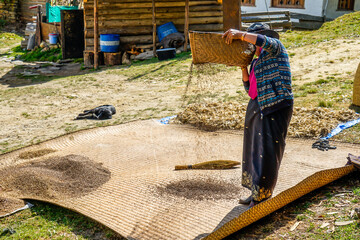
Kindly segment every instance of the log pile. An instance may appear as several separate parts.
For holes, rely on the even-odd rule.
[[[129,50],[134,46],[147,49],[152,48],[153,37],[152,34],[153,27],[152,22],[152,0],[143,0],[139,1],[131,0],[106,0],[98,2],[98,8],[99,34],[120,34],[120,38],[122,50]],[[206,1],[198,0],[192,0],[189,3],[190,14],[189,12],[189,30],[208,31],[222,31],[222,5],[216,0],[210,0]],[[168,22],[172,21],[175,25],[178,31],[183,32],[185,20],[185,0],[156,0],[156,25],[159,26]],[[85,21],[85,50],[92,51],[94,44],[94,23],[93,0],[84,1]]]

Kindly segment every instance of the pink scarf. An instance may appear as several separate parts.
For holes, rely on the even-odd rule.
[[[256,64],[258,60],[259,59],[256,59],[254,64],[253,65],[251,72],[249,76],[249,83],[250,85],[248,95],[254,100],[257,96],[257,84],[256,77],[254,73],[254,69]],[[262,48],[260,48],[260,53],[261,53],[262,52]]]
[[[250,74],[249,78],[249,82],[250,86],[249,88],[248,95],[254,100],[257,96],[257,85],[256,78],[254,72],[254,67],[253,67]],[[256,62],[255,62],[253,66],[255,66]]]

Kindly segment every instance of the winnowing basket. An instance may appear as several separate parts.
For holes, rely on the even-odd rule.
[[[191,31],[189,34],[190,43],[192,54],[194,64],[213,63],[224,64],[230,66],[246,66],[250,64],[253,58],[255,51],[255,47],[254,45],[244,41],[238,40],[233,41],[231,44],[226,44],[224,39],[222,37],[222,33],[205,32]]]

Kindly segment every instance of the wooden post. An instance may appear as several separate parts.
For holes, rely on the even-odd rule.
[[[358,106],[360,107],[360,63],[359,63],[355,76],[353,86],[353,105]]]
[[[184,52],[187,52],[188,41],[189,21],[189,0],[185,0],[185,22],[184,31],[185,39],[184,48]]]
[[[112,53],[108,53],[104,52],[104,65],[110,66],[117,65],[121,65],[121,63],[122,57],[121,52]]]
[[[153,53],[155,57],[156,55],[156,15],[155,0],[152,0],[152,17],[153,33]]]
[[[42,41],[42,34],[41,23],[42,19],[41,14],[41,5],[37,5],[37,21],[35,37],[35,46],[40,46],[40,45]]]
[[[223,0],[223,30],[224,32],[232,28],[233,29],[240,29],[240,0]]]
[[[97,0],[94,0],[94,69],[98,69],[99,59],[98,54],[99,50],[98,39],[98,11]]]
[[[241,1],[239,1],[239,22],[240,20],[239,25],[239,30],[242,30],[242,20],[241,5]]]

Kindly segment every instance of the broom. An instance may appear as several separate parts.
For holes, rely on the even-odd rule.
[[[228,160],[217,160],[213,161],[209,161],[192,165],[179,165],[175,166],[175,170],[179,170],[196,169],[228,169],[240,164],[240,162]]]

